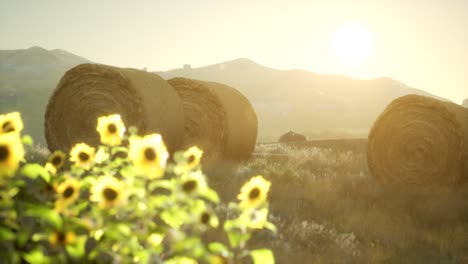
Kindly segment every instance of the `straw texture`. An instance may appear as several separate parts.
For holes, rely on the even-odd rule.
[[[215,161],[228,161],[241,162],[249,159],[254,149],[256,141],[258,124],[256,114],[252,106],[245,96],[232,87],[212,82],[206,82],[183,78],[175,78],[168,81],[178,93],[183,102],[185,118],[185,134],[183,144],[185,148],[196,145],[205,151],[203,160],[205,164]]]
[[[389,184],[396,183],[425,186],[457,186],[466,181],[468,177],[468,110],[456,104],[418,95],[407,95],[394,100],[387,107],[374,123],[369,135],[368,148],[368,163],[370,174],[380,181]]]
[[[99,136],[96,130],[97,118],[104,115],[119,113],[127,127],[136,126],[141,134],[160,133],[169,149],[173,151],[179,148],[183,137],[184,117],[181,101],[174,89],[165,81],[157,75],[134,69],[127,69],[95,64],[82,64],[70,70],[63,76],[48,102],[45,117],[45,133],[48,146],[51,151],[59,149],[67,151],[75,144],[79,142],[84,142],[95,146],[99,141]]]

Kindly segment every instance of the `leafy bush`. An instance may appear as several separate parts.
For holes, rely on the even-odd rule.
[[[139,137],[135,128],[130,128],[128,133],[118,114],[99,118],[97,127],[102,143],[96,149],[84,143],[75,144],[68,155],[60,151],[52,153],[45,164],[25,163],[24,157],[33,140],[28,136],[20,136],[23,124],[19,113],[0,115],[0,250],[0,263],[17,263],[23,261],[34,263],[227,263],[241,261],[245,258],[251,258],[256,263],[274,263],[273,253],[267,249],[248,250],[246,244],[255,230],[266,228],[276,233],[275,226],[268,221],[268,205],[267,196],[271,184],[261,176],[255,176],[242,187],[238,197],[239,203],[229,202],[229,218],[222,224],[216,213],[220,202],[217,192],[210,188],[201,169],[200,161],[203,151],[195,147],[173,154],[173,162],[169,162],[169,154],[160,135],[156,134]],[[208,231],[221,228],[227,237],[225,244],[221,241],[211,241],[204,236]]]

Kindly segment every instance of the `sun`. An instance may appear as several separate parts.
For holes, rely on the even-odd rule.
[[[370,59],[374,51],[375,43],[372,33],[363,25],[355,23],[348,23],[339,27],[334,33],[331,40],[331,48],[338,61],[348,67],[356,67],[361,65]]]

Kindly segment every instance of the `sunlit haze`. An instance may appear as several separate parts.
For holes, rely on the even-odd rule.
[[[331,47],[335,53],[337,59],[342,63],[350,67],[356,67],[367,61],[373,53],[375,44],[372,34],[363,26],[358,24],[348,23],[341,26],[335,32],[331,42]]]
[[[186,63],[198,67],[238,58],[248,58],[263,65],[279,69],[304,69],[312,72],[342,74],[364,79],[385,76],[393,78],[409,85],[449,99],[459,103],[468,96],[468,0],[442,0],[382,1],[375,0],[347,1],[330,0],[324,1],[223,1],[129,1],[103,0],[65,1],[1,0],[0,5],[0,49],[20,49],[39,46],[49,49],[60,48],[96,62],[124,67],[147,68],[152,71],[179,68]]]

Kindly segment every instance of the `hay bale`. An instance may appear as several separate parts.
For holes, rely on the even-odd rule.
[[[468,110],[456,104],[418,95],[409,95],[393,100],[375,122],[369,135],[368,148],[368,165],[370,174],[383,183],[401,183],[409,185],[447,187],[461,185],[468,177]]]
[[[174,89],[165,81],[157,75],[134,69],[127,69],[95,64],[82,64],[65,73],[49,100],[45,116],[45,133],[48,146],[51,151],[59,149],[67,151],[77,142],[85,142],[95,146],[99,141],[99,136],[96,130],[97,118],[104,115],[119,113],[127,127],[136,126],[141,134],[145,134],[154,132],[162,134],[164,140],[170,151],[179,148],[183,134],[184,117],[181,101]]]
[[[241,162],[249,159],[254,149],[257,135],[257,116],[251,104],[242,94],[232,87],[212,82],[206,82],[183,78],[174,78],[168,81],[178,93],[183,103],[185,118],[185,133],[183,147],[185,148],[195,145],[204,150],[203,163],[207,164],[217,161],[228,161]]]
[[[278,141],[278,142],[282,143],[301,142],[307,142],[308,140],[306,136],[292,131],[289,131],[281,136]]]

